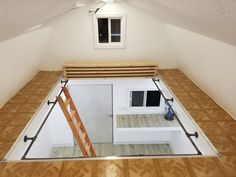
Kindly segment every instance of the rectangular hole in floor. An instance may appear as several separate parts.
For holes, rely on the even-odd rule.
[[[104,158],[111,157],[115,158],[132,157],[140,157],[179,156],[216,156],[218,153],[211,143],[172,93],[163,82],[159,79],[155,81],[151,79],[98,79],[94,80],[90,79],[88,80],[69,80],[66,85],[77,110],[80,116],[96,154],[96,158]],[[66,96],[61,92],[61,88],[64,84],[58,82],[45,101],[18,138],[5,158],[7,160],[37,160],[48,159],[89,158],[83,155],[80,147],[75,138],[58,102],[55,104],[47,104],[47,101],[55,101],[56,96],[60,94],[64,100]],[[30,137],[28,141],[24,142],[24,136]],[[149,104],[151,98],[151,104]]]

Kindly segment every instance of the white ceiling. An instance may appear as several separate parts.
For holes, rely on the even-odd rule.
[[[161,19],[165,22],[176,25],[201,34],[205,35],[230,44],[236,45],[236,0],[123,0],[130,4],[151,14]],[[0,0],[0,41],[3,41],[21,34],[29,28],[40,23],[44,23],[48,20],[61,14],[75,7],[76,0]],[[82,4],[88,4],[98,1],[96,0],[78,0]]]
[[[127,2],[156,16],[164,20],[165,22],[179,26],[187,29],[216,39],[231,44],[236,45],[236,0],[150,0],[146,1],[142,0],[126,0]]]
[[[39,24],[43,22],[64,12],[73,7],[76,0],[0,0],[0,41],[2,41],[16,36],[23,33],[23,32],[29,28]]]

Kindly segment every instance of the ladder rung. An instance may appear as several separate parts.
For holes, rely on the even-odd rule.
[[[84,143],[85,141],[86,133],[84,132],[82,132],[82,138],[81,138]]]
[[[67,107],[71,100],[69,99],[71,98],[67,98],[64,102],[66,107]]]
[[[85,146],[86,151],[90,153],[90,144],[88,142]]]
[[[76,127],[78,129],[80,129],[81,126],[81,122],[77,122]]]
[[[72,121],[74,119],[76,111],[74,110],[71,111],[71,115]]]

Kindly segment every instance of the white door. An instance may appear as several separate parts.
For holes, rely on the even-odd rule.
[[[112,85],[70,85],[69,87],[69,91],[77,109],[80,115],[92,143],[112,143]]]

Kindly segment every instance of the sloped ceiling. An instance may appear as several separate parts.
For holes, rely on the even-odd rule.
[[[150,0],[146,1],[140,0],[127,0],[127,2],[139,8],[160,18],[165,22],[187,29],[194,32],[199,33],[224,42],[234,45],[236,45],[236,0]]]
[[[202,34],[233,45],[236,45],[236,0],[123,0],[130,4],[151,14],[161,19],[165,22],[181,27],[185,28],[194,32]],[[89,4],[97,2],[97,0],[25,0],[0,0],[0,41],[6,40],[22,33],[29,28],[40,23],[44,23],[52,18],[64,13],[75,7],[75,2],[79,2],[81,4]]]
[[[0,0],[0,41],[3,41],[16,36],[23,33],[28,29],[32,27],[48,20],[68,10],[75,6],[75,4],[76,0]]]

